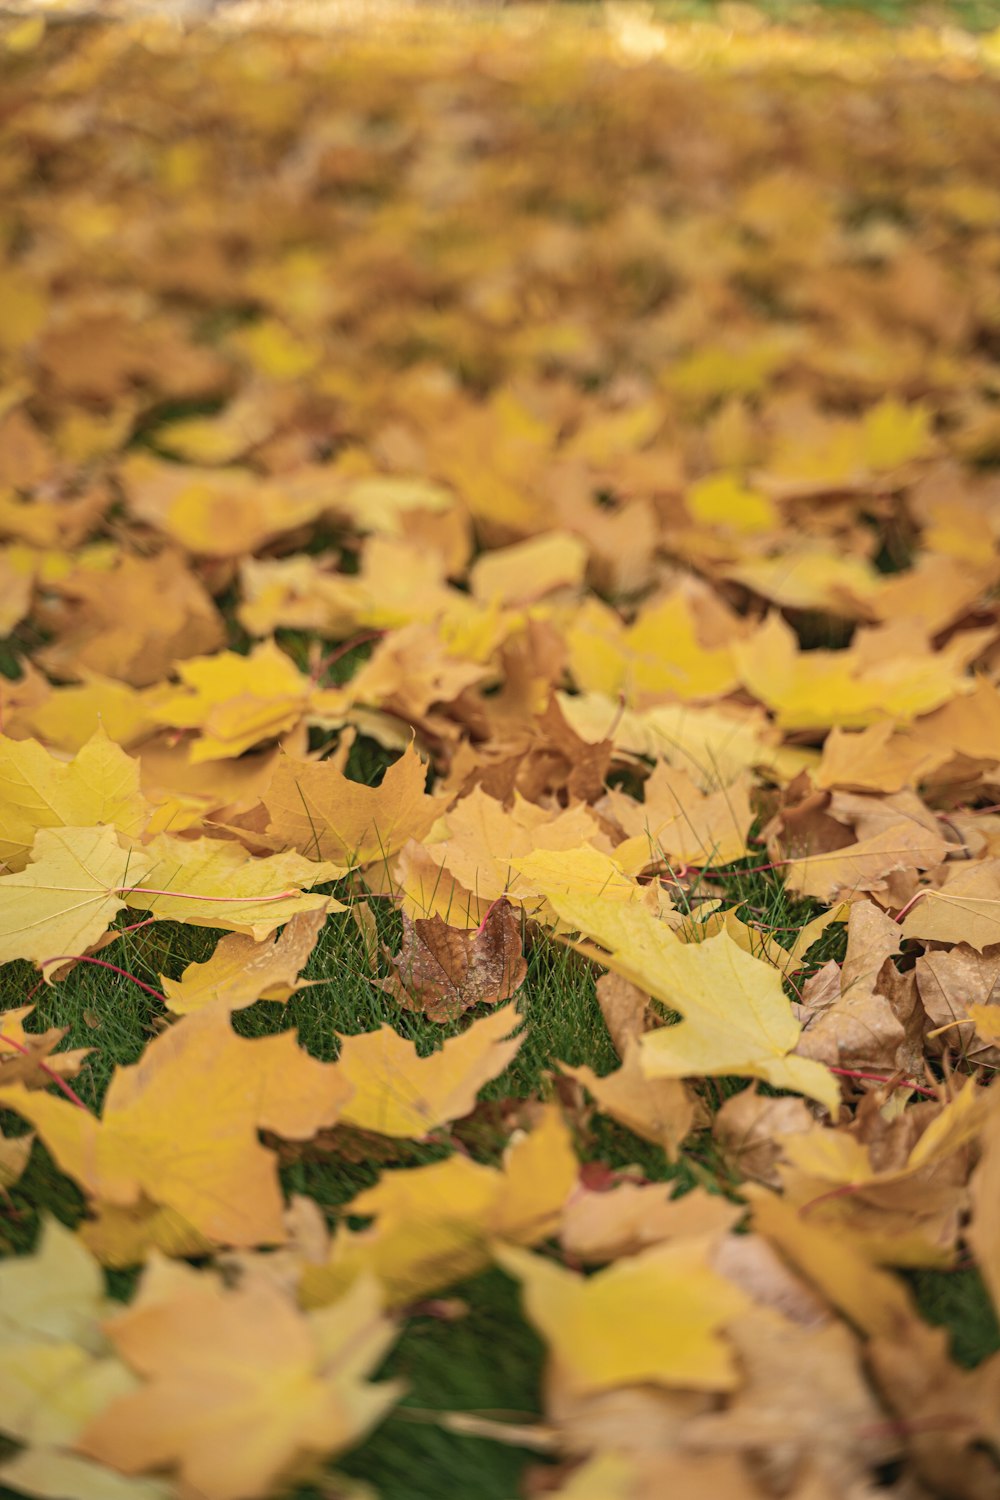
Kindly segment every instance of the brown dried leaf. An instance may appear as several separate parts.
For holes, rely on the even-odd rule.
[[[780,1181],[775,1168],[782,1155],[782,1138],[812,1129],[815,1124],[814,1117],[803,1100],[789,1097],[776,1099],[761,1097],[754,1086],[726,1100],[715,1116],[713,1134],[730,1164],[739,1175],[776,1187]]]
[[[917,987],[931,1030],[928,1040],[936,1042],[935,1050],[955,1051],[977,1063],[997,1066],[1000,1062],[1000,1050],[984,1023],[971,1017],[972,1010],[983,1009],[1000,1021],[1000,943],[985,946],[981,953],[969,944],[961,943],[949,951],[937,950],[921,955],[915,966]]]
[[[392,960],[395,973],[381,983],[410,1009],[421,1011],[430,1019],[444,1024],[477,1004],[497,1005],[513,997],[524,981],[528,967],[522,949],[520,917],[504,898],[492,904],[481,927],[473,930],[448,926],[439,916],[413,920],[403,913],[403,942],[399,953]]]

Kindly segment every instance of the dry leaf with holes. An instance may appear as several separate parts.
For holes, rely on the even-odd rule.
[[[412,920],[403,912],[403,940],[399,953],[392,958],[394,973],[381,984],[408,1008],[424,1012],[428,1019],[444,1023],[458,1018],[464,1011],[480,1004],[495,1005],[508,1000],[519,990],[527,974],[527,963],[522,952],[521,917],[503,898],[492,905],[479,929],[450,928],[439,916]]]

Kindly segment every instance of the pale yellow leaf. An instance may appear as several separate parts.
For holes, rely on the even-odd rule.
[[[480,1087],[501,1073],[521,1047],[523,1035],[508,1037],[520,1018],[512,1005],[507,1005],[472,1024],[463,1034],[445,1041],[439,1050],[420,1058],[413,1045],[385,1024],[377,1031],[342,1037],[338,1070],[355,1089],[341,1116],[345,1123],[391,1136],[420,1138],[438,1126],[462,1117],[472,1109]]]

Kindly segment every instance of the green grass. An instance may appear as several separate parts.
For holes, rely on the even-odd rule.
[[[525,1460],[538,1460],[523,1449],[505,1447],[487,1440],[450,1434],[431,1419],[434,1412],[470,1411],[507,1420],[529,1422],[541,1412],[540,1385],[544,1350],[536,1334],[520,1319],[517,1288],[502,1272],[493,1270],[452,1289],[449,1294],[467,1304],[468,1313],[451,1324],[420,1316],[411,1323],[380,1373],[405,1379],[410,1392],[379,1432],[337,1466],[344,1472],[374,1484],[382,1500],[438,1500],[446,1493],[483,1500],[514,1500]]]

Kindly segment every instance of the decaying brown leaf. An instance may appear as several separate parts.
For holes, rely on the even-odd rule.
[[[492,905],[480,927],[472,930],[448,926],[439,916],[413,920],[403,913],[403,941],[399,953],[392,958],[394,973],[383,985],[409,1007],[423,1012],[429,1019],[441,1022],[452,1021],[466,1010],[480,1004],[495,1005],[508,1000],[521,988],[528,970],[522,950],[521,921],[509,903],[502,898]]]

